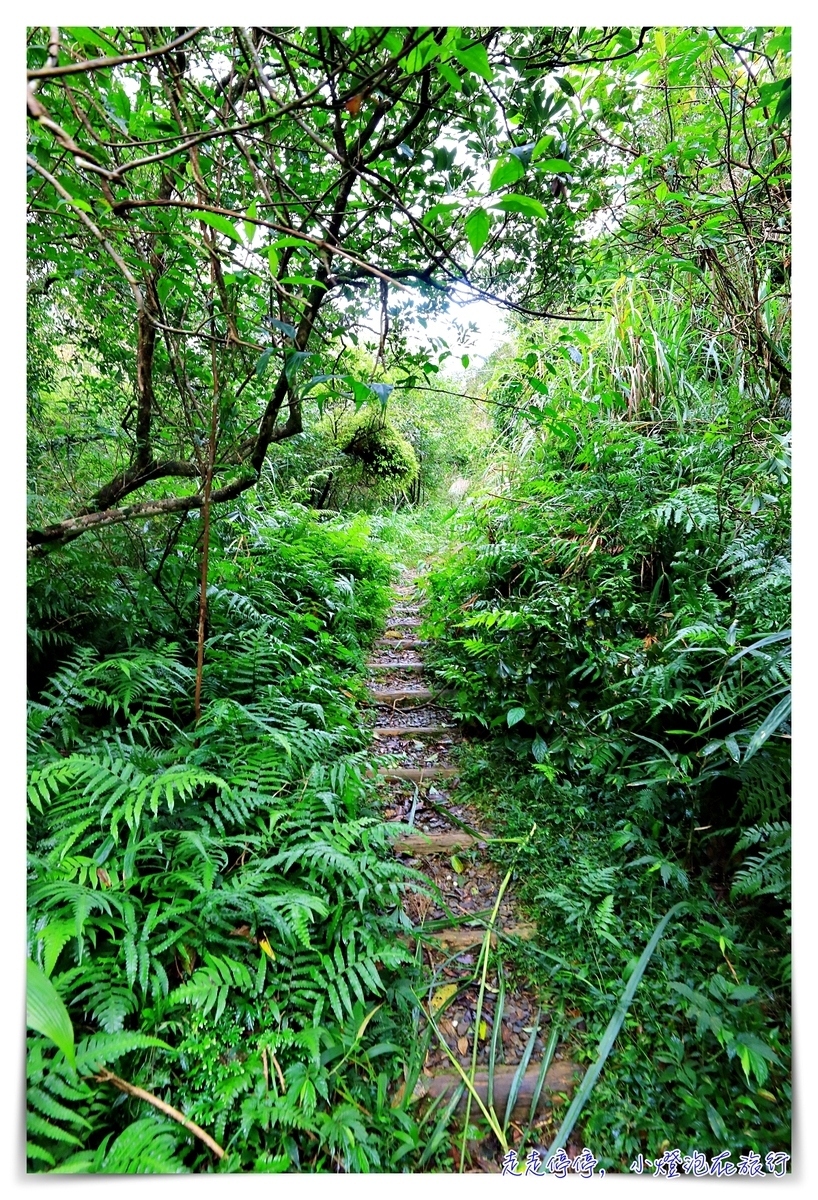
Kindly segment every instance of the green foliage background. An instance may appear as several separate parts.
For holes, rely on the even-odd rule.
[[[395,859],[376,804],[363,681],[367,648],[382,625],[396,563],[427,566],[427,655],[471,736],[461,787],[495,825],[492,853],[541,931],[536,943],[496,952],[506,978],[535,984],[576,1061],[588,1064],[658,919],[681,902],[657,947],[576,1131],[606,1169],[626,1172],[636,1155],[787,1152],[790,1135],[790,31],[777,27],[202,29],[147,29],[60,28],[56,75],[46,28],[29,30],[29,678],[28,952],[64,1003],[74,1032],[75,1065],[44,1032],[28,1032],[28,1169],[61,1173],[348,1172],[452,1169],[453,1109],[412,1101],[424,1054],[418,1011],[427,977],[403,941],[402,892],[430,884]],[[437,337],[411,338],[442,312],[480,295],[510,314],[507,342],[481,363]],[[168,1102],[225,1148],[220,1159],[191,1130],[114,1087],[109,1073]],[[380,471],[350,466],[349,435],[387,422]],[[194,705],[203,565],[205,579],[201,716]],[[136,60],[89,71],[88,58],[134,53]],[[454,477],[471,485],[447,499]]]

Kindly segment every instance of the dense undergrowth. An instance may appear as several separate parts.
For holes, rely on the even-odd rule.
[[[498,952],[521,980],[536,985],[574,1060],[589,1064],[630,980],[639,986],[576,1128],[602,1167],[624,1172],[639,1155],[785,1154],[789,1146],[790,832],[790,30],[761,27],[46,29],[29,30],[28,289],[29,554],[28,1169],[85,1173],[451,1170],[452,1102],[424,1107],[412,1099],[425,1048],[418,1035],[422,969],[402,940],[401,890],[431,886],[394,858],[376,804],[363,681],[366,649],[382,623],[396,566],[428,564],[427,655],[472,736],[460,786],[494,824],[493,852],[541,931],[537,943]],[[466,299],[480,296],[510,313],[507,343],[487,359],[468,340]],[[640,955],[668,912],[672,913],[643,975]]]
[[[181,553],[159,592],[120,544],[89,573],[86,552],[79,575],[72,553],[31,573],[33,677],[42,681],[31,704],[29,914],[30,951],[67,1005],[78,1042],[76,1072],[45,1037],[29,1037],[29,1156],[33,1168],[83,1172],[194,1171],[213,1167],[212,1152],[182,1126],[98,1080],[105,1069],[163,1099],[207,1131],[227,1152],[223,1170],[389,1169],[421,1145],[418,1124],[390,1101],[407,1059],[415,973],[410,954],[397,939],[399,893],[409,874],[391,855],[384,827],[373,811],[367,740],[358,706],[363,649],[385,610],[391,570],[387,556],[373,545],[363,518],[319,523],[303,510],[281,507],[269,513],[240,512],[218,530],[224,536],[212,575],[202,720],[192,725],[194,662],[178,640],[178,615],[197,593]],[[63,659],[57,674],[43,678],[48,653]]]
[[[584,363],[581,352],[544,391],[542,361],[561,348],[555,336],[519,349],[500,385],[518,396],[516,414],[499,417],[505,450],[492,466],[481,494],[463,511],[454,535],[459,543],[430,580],[428,626],[439,677],[454,691],[458,713],[478,735],[463,763],[472,791],[503,838],[518,838],[538,824],[518,872],[520,895],[539,922],[541,945],[517,958],[520,969],[538,979],[566,1023],[578,1059],[589,1061],[658,918],[680,900],[685,906],[667,929],[582,1118],[583,1139],[605,1167],[626,1171],[638,1153],[659,1157],[668,1147],[711,1154],[784,1151],[789,1140],[788,1010],[789,980],[789,463],[787,423],[733,388],[708,381],[688,353],[686,375],[673,372],[674,396],[637,420],[611,410],[596,390],[612,355],[602,333]]]

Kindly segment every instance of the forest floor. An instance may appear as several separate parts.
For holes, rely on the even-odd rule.
[[[556,1131],[554,1100],[559,1110],[574,1088],[578,1072],[551,1026],[551,1014],[532,986],[508,985],[496,947],[536,938],[536,926],[518,918],[514,888],[486,854],[493,833],[485,817],[459,795],[458,753],[465,739],[446,706],[446,697],[427,685],[422,661],[427,643],[417,637],[422,615],[416,573],[405,567],[385,629],[369,661],[375,744],[387,759],[380,769],[385,819],[403,824],[394,848],[410,866],[422,870],[430,883],[427,892],[406,892],[403,906],[422,951],[427,998],[420,1031],[432,1027],[417,1094],[445,1098],[479,1122],[482,1105],[494,1116],[510,1147],[524,1142],[544,1155]],[[499,1171],[503,1147],[485,1124],[487,1139],[470,1143],[471,1163],[483,1171]],[[570,1158],[580,1154],[581,1143],[565,1147]],[[459,1149],[452,1145],[452,1158],[459,1167]],[[473,1085],[464,1084],[463,1072]]]

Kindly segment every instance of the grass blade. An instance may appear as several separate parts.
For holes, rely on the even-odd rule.
[[[451,1050],[433,1018],[429,1014],[428,1018],[431,1028],[435,1031],[446,1054],[460,1076],[468,1090],[470,1099],[474,1099],[495,1135],[504,1152],[509,1148],[503,1132],[495,1118],[491,1116],[476,1090],[472,1079],[468,1076]]]
[[[504,1015],[505,997],[505,981],[501,964],[498,964],[499,988],[494,1014],[494,1020],[489,1050],[488,1077],[487,1106],[490,1112],[494,1113],[494,1080],[497,1046],[499,1040],[501,1045],[502,1020]]]
[[[541,1010],[538,1010],[532,1030],[522,1058],[513,1077],[508,1097],[503,1125],[504,1130],[508,1128],[511,1116],[517,1101],[523,1078],[532,1054],[538,1033],[541,1015]]]
[[[686,902],[680,902],[673,906],[660,921],[641,956],[635,969],[629,980],[599,1045],[597,1060],[586,1073],[581,1085],[548,1152],[548,1158],[565,1145],[608,1057],[644,973],[669,920],[686,906]]]
[[[529,1111],[528,1126],[532,1125],[534,1121],[537,1107],[544,1084],[546,1074],[552,1062],[559,1036],[559,1026],[554,1023],[546,1046],[535,1086]]]
[[[456,1108],[465,1090],[466,1084],[461,1082],[454,1090],[450,1100],[439,1117],[419,1161],[419,1169],[423,1168],[437,1149],[444,1136]]]

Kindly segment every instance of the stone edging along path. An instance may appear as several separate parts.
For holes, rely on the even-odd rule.
[[[431,1015],[450,1052],[468,1075],[473,1063],[475,1033],[478,1040],[474,1088],[484,1104],[488,1103],[490,1064],[494,1044],[493,1105],[501,1123],[519,1063],[530,1053],[510,1120],[525,1125],[533,1112],[533,1129],[551,1127],[552,1097],[572,1093],[580,1071],[563,1056],[559,1043],[543,1077],[541,1070],[550,1032],[550,1015],[533,991],[524,987],[507,988],[492,958],[476,1028],[479,984],[475,967],[501,885],[500,872],[487,860],[485,819],[457,797],[458,767],[449,756],[462,738],[441,697],[423,678],[423,648],[427,643],[414,636],[422,620],[413,578],[407,575],[395,591],[396,600],[370,661],[372,704],[375,710],[375,749],[395,757],[395,764],[378,769],[384,785],[386,819],[412,825],[412,831],[396,838],[395,849],[436,884],[446,908],[439,906],[433,896],[405,893],[403,906],[414,927],[429,972],[430,1004],[425,1016]],[[463,1081],[437,1037],[433,1035],[415,1094],[431,1097],[451,1094]],[[508,890],[501,901],[491,939],[536,939],[536,926],[516,919]],[[471,1121],[481,1118],[477,1105],[472,1101]],[[466,1108],[466,1089],[457,1107]],[[477,1155],[484,1169],[496,1169]]]

